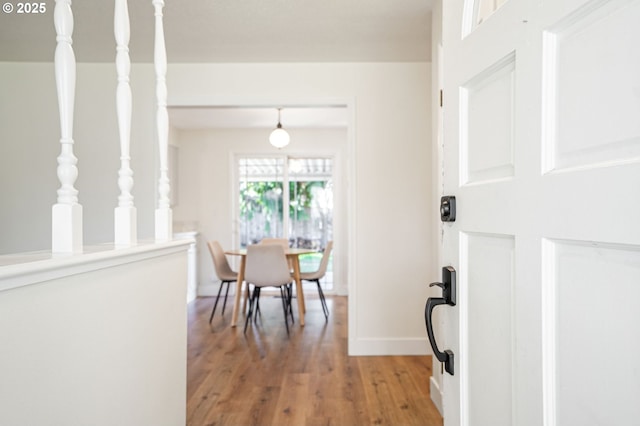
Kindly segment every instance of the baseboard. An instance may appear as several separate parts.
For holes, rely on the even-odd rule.
[[[200,284],[197,288],[197,296],[201,296],[205,297],[216,296],[220,285],[220,281],[215,281],[204,284]],[[235,295],[236,284],[232,282],[229,291],[229,296]],[[342,294],[332,291],[326,291],[324,295],[330,296],[334,295],[341,296],[346,296],[346,294]],[[313,294],[317,294],[315,287],[306,289]]]
[[[221,282],[217,280],[215,281],[204,284],[200,284],[197,288],[197,295],[206,297],[213,296],[217,296]],[[229,287],[228,296],[230,297],[235,295],[236,283],[232,282]],[[226,287],[222,290],[226,292]]]
[[[220,283],[218,282],[215,283],[211,282],[212,283],[201,284],[198,286],[197,291],[197,295],[200,296],[217,296],[217,294]],[[230,294],[233,290],[234,289],[230,289]]]
[[[442,393],[437,382],[433,376],[430,379],[430,393],[431,399],[434,404],[440,413],[441,416],[443,416],[443,412],[442,403],[443,398]]]
[[[423,337],[418,338],[410,338],[382,339],[378,338],[372,339],[353,339],[349,340],[349,349],[348,351],[350,356],[365,356],[418,355],[428,355],[431,353],[429,349],[427,339]]]

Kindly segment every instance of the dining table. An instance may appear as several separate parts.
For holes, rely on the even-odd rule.
[[[304,315],[306,310],[300,274],[300,267],[299,256],[306,254],[315,253],[316,250],[300,248],[285,248],[285,254],[293,270],[292,277],[295,282],[299,316],[299,324],[304,327]],[[243,248],[241,249],[234,249],[226,250],[225,254],[232,256],[239,256],[241,257],[236,284],[237,288],[235,294],[234,303],[231,326],[233,327],[237,326],[237,321],[240,310],[240,304],[245,271],[247,250]]]

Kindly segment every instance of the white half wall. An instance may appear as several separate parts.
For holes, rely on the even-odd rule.
[[[44,254],[42,260],[13,264],[20,256],[0,257],[0,378],[0,425],[183,425],[186,418],[187,319],[185,302],[188,240],[158,245],[149,245],[117,250],[105,250],[74,256],[52,258]]]

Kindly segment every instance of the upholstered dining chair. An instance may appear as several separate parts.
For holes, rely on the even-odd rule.
[[[260,240],[259,244],[276,244],[281,245],[285,250],[290,247],[289,246],[289,241],[285,238],[264,238]],[[287,259],[289,266],[290,270],[293,270],[293,265],[291,260]]]
[[[237,273],[231,269],[223,249],[219,242],[214,240],[207,243],[213,261],[216,274],[221,281],[216,300],[215,302],[210,316],[209,323],[211,323],[217,307],[223,287],[226,283],[226,288],[225,297],[222,309],[222,315],[224,315],[230,283],[237,282]]]
[[[288,240],[285,238],[262,238],[257,244],[276,244],[282,246],[286,250],[289,246]],[[247,309],[247,301],[250,299],[249,290],[247,286],[247,293],[245,296],[242,309],[245,313]],[[293,265],[291,263],[290,259],[287,260],[291,271],[293,269]],[[256,306],[256,312],[259,312],[259,300]]]
[[[327,268],[331,253],[333,245],[333,241],[328,241],[323,253],[323,254],[318,270],[313,272],[309,272],[301,273],[300,276],[301,280],[315,282],[317,286],[319,296],[322,306],[325,317],[327,321],[329,313],[324,294],[320,284],[320,280],[326,275]]]
[[[250,298],[249,305],[249,310],[245,322],[244,332],[246,333],[247,327],[257,309],[257,301],[260,295],[260,292],[263,287],[278,287],[280,290],[287,334],[289,334],[288,318],[291,311],[290,307],[291,303],[291,293],[289,285],[292,280],[284,249],[280,244],[256,244],[247,246],[244,281],[249,285],[253,285],[253,291]]]

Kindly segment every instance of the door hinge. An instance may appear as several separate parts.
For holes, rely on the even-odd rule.
[[[440,107],[443,107],[443,90],[440,90],[439,95],[439,101]]]

